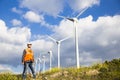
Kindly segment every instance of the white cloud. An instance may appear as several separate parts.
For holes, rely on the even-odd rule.
[[[120,24],[120,20],[119,22],[120,16],[118,15],[112,17],[108,16],[106,18],[102,17],[101,16],[98,20],[98,25],[99,23],[101,27],[99,27],[99,30],[102,30],[102,32],[97,39],[98,43],[103,46],[110,46],[112,42],[113,41],[115,40],[119,41],[119,37],[118,37],[120,34],[120,30],[119,26]]]
[[[44,16],[42,15],[40,15],[32,11],[27,11],[29,12],[25,12],[27,13],[22,16],[30,22],[36,23],[40,23],[41,25],[46,27],[49,28],[53,28],[54,25],[51,25],[44,20]]]
[[[99,58],[92,57],[92,53],[87,52],[83,52],[82,54],[81,52],[80,59],[80,63],[84,65],[84,66],[88,66],[99,62],[102,62],[102,60],[103,59]]]
[[[24,18],[31,22],[39,23],[43,21],[44,21],[44,17],[41,15],[39,15],[32,11],[28,11],[24,16]]]
[[[72,35],[73,37],[74,33],[74,30],[73,23],[67,20],[62,20],[64,21],[61,21],[59,25],[52,30],[55,32],[55,35],[61,35],[59,36],[64,37]]]
[[[9,29],[7,28],[5,22],[2,20],[0,20],[0,27],[1,25],[0,32],[0,40],[1,42],[5,42],[9,43],[7,42],[12,43],[19,43],[20,44],[27,41],[30,37],[31,33],[30,34],[30,29],[26,28],[28,27],[19,28],[21,27],[16,27]]]
[[[7,66],[3,65],[0,65],[0,72],[3,71],[12,71],[12,69]]]
[[[61,12],[63,8],[63,0],[48,0],[50,1],[46,0],[35,0],[37,1],[29,0],[22,0],[21,3],[20,7],[21,5],[21,7],[25,7],[38,13],[43,13],[43,12],[50,15],[55,15]]]
[[[26,48],[26,44],[29,40],[30,41],[31,36],[31,32],[29,28],[25,27],[15,27],[9,28],[7,27],[5,22],[2,20],[0,20],[0,56],[1,54],[0,59],[0,64],[3,65],[7,65],[15,67],[19,65],[20,65],[21,61],[22,53],[24,48]],[[51,50],[50,49],[53,45],[53,43],[49,41],[47,42],[46,40],[42,39],[37,39],[33,41],[30,42],[33,43],[33,49],[35,53],[35,56],[38,57],[39,51],[40,53],[42,49],[43,50],[47,52],[47,50]]]
[[[46,51],[46,52],[50,50],[53,46],[53,43],[49,41],[43,40],[45,39],[42,39],[33,41],[32,42],[34,50],[40,51],[41,50]]]
[[[92,7],[94,5],[98,5],[100,2],[100,0],[49,0],[49,2],[46,0],[35,0],[37,1],[29,0],[22,0],[20,4],[21,7],[25,7],[29,9],[38,13],[46,13],[46,14],[55,16],[60,13],[64,11],[64,7],[67,7],[63,5],[66,4],[70,5],[70,6],[73,10],[74,11],[79,11],[87,7]]]
[[[0,59],[0,63],[2,64],[17,65],[18,65],[19,62],[16,61],[19,61],[22,50],[21,52],[22,48],[23,50],[23,46],[30,38],[31,34],[30,29],[26,28],[28,27],[19,28],[21,27],[17,27],[9,28],[8,30],[8,28],[3,20],[0,20],[0,27],[1,25],[0,30],[0,55],[1,53]],[[14,64],[13,62],[14,60]]]
[[[22,13],[22,11],[17,9],[18,8],[14,7],[12,9],[13,12],[20,14]]]
[[[98,5],[100,2],[100,0],[69,0],[68,2],[71,7],[74,11],[79,11],[83,9],[88,7],[92,7],[94,5]]]
[[[22,24],[22,22],[20,20],[14,19],[10,22],[12,22],[13,26],[21,26]]]

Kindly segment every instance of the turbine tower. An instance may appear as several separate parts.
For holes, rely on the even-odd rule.
[[[61,16],[58,15],[58,17],[66,19],[73,22],[73,23],[75,30],[75,48],[76,56],[77,68],[81,67],[80,66],[80,64],[79,60],[80,62],[79,57],[79,51],[78,38],[78,28],[77,30],[78,17],[84,12],[88,9],[88,7],[86,8],[79,13],[76,17],[72,18],[65,17]]]
[[[43,62],[43,74],[45,71],[45,67],[46,69],[45,62],[46,64],[45,57],[46,56],[42,56]]]
[[[41,61],[40,56],[36,59],[36,63],[35,61],[36,65],[36,70],[35,68],[36,73],[38,69],[38,75],[40,71],[40,67]],[[38,68],[37,69],[37,67],[38,67]]]
[[[49,51],[48,53],[50,56],[50,70],[51,72],[52,64],[52,51]]]
[[[69,37],[70,39],[70,36],[60,40],[57,40],[49,36],[48,36],[50,39],[54,41],[57,45],[58,51],[57,49],[58,53],[58,68],[60,68],[60,50],[61,42],[62,42],[68,39]]]
[[[38,75],[40,71],[40,68],[41,60],[39,56],[38,61]]]

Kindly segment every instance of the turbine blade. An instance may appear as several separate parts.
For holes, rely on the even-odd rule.
[[[81,14],[82,16],[82,12],[83,14],[88,8],[88,7],[84,9],[76,16],[78,18]]]
[[[75,19],[66,17],[58,15],[57,14],[58,17],[69,20],[70,21],[74,22],[74,20]]]
[[[61,40],[60,41],[60,42],[64,41],[70,38],[72,36],[69,36],[65,38]]]
[[[50,36],[48,36],[49,38],[55,42],[58,41],[56,40]]]
[[[68,19],[67,18],[63,16],[58,15],[56,16],[64,19]]]
[[[52,55],[52,51],[47,52],[51,55],[52,58],[53,53]]]
[[[74,19],[72,18],[65,18],[68,20],[74,22]]]
[[[39,59],[40,64],[42,62],[40,58]]]

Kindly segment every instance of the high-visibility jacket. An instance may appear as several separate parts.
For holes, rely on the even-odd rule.
[[[31,49],[27,48],[27,50],[26,48],[23,54],[23,62],[30,61],[34,61],[34,57],[33,52]]]

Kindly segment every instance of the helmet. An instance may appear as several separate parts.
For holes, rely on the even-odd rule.
[[[32,43],[28,42],[27,45],[32,45]]]

